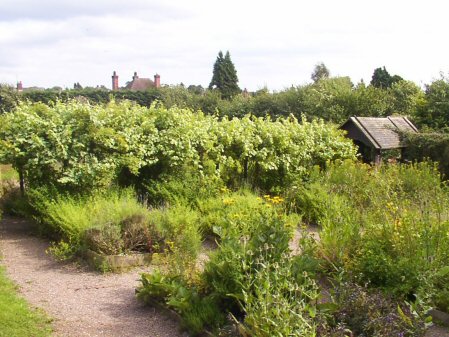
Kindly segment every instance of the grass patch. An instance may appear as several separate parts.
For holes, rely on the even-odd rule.
[[[51,335],[50,319],[41,311],[32,309],[26,301],[18,296],[16,290],[16,286],[6,277],[4,268],[0,266],[0,337],[22,337],[29,336],[38,337]]]
[[[0,165],[0,179],[3,181],[16,180],[20,179],[19,178],[18,172],[13,169],[11,165],[6,165],[2,164],[4,165]]]

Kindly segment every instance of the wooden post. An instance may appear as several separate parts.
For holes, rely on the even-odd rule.
[[[377,166],[380,165],[382,160],[381,155],[381,151],[380,149],[376,149],[374,160],[374,164]]]
[[[246,157],[244,161],[244,179],[246,183],[248,176],[248,157]]]
[[[20,188],[21,196],[24,196],[25,191],[24,190],[24,179],[23,168],[20,168],[19,171],[19,178]]]

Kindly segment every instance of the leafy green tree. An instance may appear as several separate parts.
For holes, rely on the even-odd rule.
[[[376,68],[374,71],[371,82],[370,83],[371,85],[377,88],[388,88],[391,84],[391,76],[388,72],[385,67],[381,68]]]
[[[330,74],[330,72],[323,62],[316,64],[313,72],[311,76],[311,78],[315,83],[322,79],[329,78]]]
[[[200,85],[190,85],[187,87],[187,91],[188,90],[193,93],[199,95],[203,94],[204,92],[204,88]]]
[[[228,99],[241,92],[241,90],[238,85],[238,81],[237,72],[233,63],[228,50],[224,57],[221,50],[218,55],[215,63],[213,69],[213,76],[208,89],[213,89],[215,88],[219,90],[223,98]]]
[[[374,71],[370,84],[375,87],[380,88],[387,88],[391,87],[392,84],[402,80],[404,79],[398,75],[391,76],[388,72],[385,67],[381,68],[376,68]]]
[[[352,115],[357,116],[382,117],[391,114],[390,107],[391,107],[390,98],[388,91],[378,87],[371,85],[367,86],[363,83],[359,83],[354,90],[352,94],[351,101],[351,105]]]
[[[407,115],[411,117],[416,116],[417,110],[425,101],[425,97],[424,93],[421,88],[417,86],[414,82],[402,80],[394,83],[388,90],[388,95],[390,96],[391,112],[396,114]]]
[[[435,129],[439,129],[449,127],[449,79],[442,75],[440,79],[436,80],[430,84],[425,86],[425,102],[418,108],[417,117],[419,123]]]
[[[3,113],[11,111],[16,107],[19,102],[19,95],[16,89],[13,87],[9,85],[5,84],[0,84],[0,113]]]
[[[304,112],[309,118],[322,118],[325,120],[336,122],[341,122],[349,116],[353,111],[348,111],[347,104],[347,99],[352,95],[353,85],[349,77],[334,77],[332,78],[323,78],[317,82],[303,88],[304,94],[303,102]]]

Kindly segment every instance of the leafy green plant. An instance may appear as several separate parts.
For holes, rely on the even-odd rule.
[[[298,336],[301,330],[312,333],[315,329],[313,321],[315,310],[314,302],[318,295],[317,286],[299,264],[294,269],[292,260],[289,255],[289,242],[292,235],[292,228],[282,213],[274,207],[268,207],[265,201],[257,200],[262,207],[258,206],[251,217],[244,218],[248,222],[242,230],[221,230],[221,241],[216,251],[212,252],[199,277],[193,279],[188,270],[170,266],[163,274],[159,272],[142,276],[142,285],[138,289],[138,296],[147,302],[158,301],[180,313],[184,326],[192,333],[198,333],[208,328],[221,328],[226,321],[227,314],[232,314],[241,333],[249,333],[261,336],[269,336],[282,326],[285,331],[295,331]],[[178,215],[170,220],[171,215],[165,213],[166,228],[180,228],[178,224],[189,221],[173,221],[182,218],[192,211],[177,207],[177,212],[182,209],[183,216]],[[281,325],[287,321],[293,324],[291,328]],[[267,197],[273,203],[281,198]]]
[[[58,242],[54,242],[47,248],[46,253],[53,255],[56,259],[62,261],[67,260],[73,257],[76,252],[73,246],[68,243],[64,241],[60,241]]]
[[[313,321],[315,310],[315,303],[318,293],[316,285],[299,264],[293,269],[293,261],[289,255],[289,241],[291,237],[291,228],[282,220],[284,219],[272,209],[268,212],[259,210],[258,219],[246,236],[232,235],[225,236],[217,251],[213,253],[210,260],[206,265],[202,278],[208,292],[215,294],[220,300],[221,306],[233,314],[241,335],[270,336],[274,334],[306,336],[313,335],[315,328]]]
[[[164,275],[157,270],[151,274],[142,274],[141,280],[142,284],[136,291],[138,298],[147,303],[162,303],[179,314],[181,318],[182,326],[194,335],[204,332],[205,329],[214,329],[222,325],[225,320],[225,316],[214,296],[207,296],[201,295],[195,287],[189,286],[178,276],[170,276]]]
[[[315,301],[318,297],[318,290],[315,282],[304,273],[301,284],[296,283],[289,261],[289,257],[285,256],[278,262],[274,262],[262,255],[254,261],[255,267],[253,271],[247,269],[244,274],[242,303],[245,314],[244,321],[238,323],[239,332],[244,336],[254,336],[267,337],[275,335],[282,336],[312,336],[316,334],[316,328],[314,320],[316,313]]]
[[[449,266],[444,266],[436,271],[429,272],[421,277],[420,282],[420,288],[418,292],[418,296],[426,301],[431,306],[436,309],[444,312],[449,313],[449,287],[447,281],[449,274]]]
[[[449,193],[445,184],[441,182],[439,174],[434,164],[424,163],[404,165],[385,165],[379,168],[373,168],[367,165],[348,161],[331,164],[320,173],[312,172],[304,188],[307,192],[297,197],[298,188],[287,193],[290,200],[301,205],[305,211],[305,217],[317,219],[321,226],[317,255],[321,257],[323,266],[329,271],[342,268],[354,279],[363,284],[367,283],[374,287],[379,287],[404,298],[412,298],[418,289],[423,275],[447,264],[448,259],[446,232],[448,224]]]

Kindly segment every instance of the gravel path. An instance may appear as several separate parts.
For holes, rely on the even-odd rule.
[[[55,336],[79,336],[138,337],[142,336],[159,337],[176,337],[186,336],[179,332],[179,327],[172,319],[153,308],[145,307],[137,301],[134,295],[134,290],[138,284],[140,270],[121,274],[103,274],[92,272],[75,264],[59,263],[45,253],[48,243],[43,240],[30,235],[31,223],[25,220],[6,216],[0,223],[0,253],[3,257],[0,263],[6,266],[8,276],[19,285],[21,294],[34,306],[42,308],[54,319]]]

